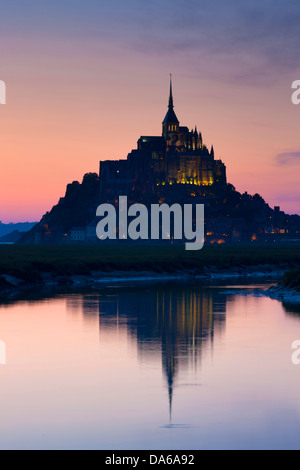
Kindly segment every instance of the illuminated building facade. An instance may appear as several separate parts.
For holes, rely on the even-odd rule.
[[[195,190],[206,187],[218,185],[226,185],[226,168],[222,161],[215,159],[213,146],[210,150],[203,144],[202,135],[196,129],[190,130],[186,126],[181,126],[174,110],[172,87],[172,81],[170,81],[170,93],[167,113],[162,123],[162,136],[141,136],[137,143],[137,149],[132,150],[128,155],[126,160],[106,161],[100,162],[100,189],[102,201],[112,201],[120,195],[134,195],[153,194],[163,186],[168,187],[174,185],[178,188],[187,185]]]

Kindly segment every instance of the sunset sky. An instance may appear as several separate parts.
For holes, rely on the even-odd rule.
[[[215,155],[226,163],[228,180],[241,192],[258,193],[272,206],[278,205],[288,213],[300,213],[300,106],[291,104],[292,82],[300,79],[300,4],[299,0],[188,0],[152,0],[148,2],[135,0],[53,0],[49,2],[34,0],[11,0],[1,5],[0,58],[0,79],[7,83],[7,105],[0,105],[0,218],[1,222],[37,220],[64,195],[66,184],[81,179],[87,171],[99,172],[99,160],[125,158],[141,135],[160,135],[162,121],[167,110],[170,72],[173,76],[173,88],[175,112],[181,124],[191,128],[197,125],[207,146],[214,145]]]

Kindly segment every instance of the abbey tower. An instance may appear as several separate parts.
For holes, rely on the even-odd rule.
[[[137,149],[132,150],[128,155],[126,160],[106,161],[100,162],[100,174],[101,200],[110,202],[120,195],[128,195],[134,193],[137,198],[146,194],[153,194],[162,187],[166,189],[172,186],[185,192],[192,191],[194,195],[201,189],[208,187],[213,187],[226,184],[226,168],[221,160],[216,160],[213,147],[209,150],[203,143],[201,132],[196,129],[190,130],[185,126],[181,126],[174,110],[172,79],[170,79],[170,87],[168,109],[162,124],[162,136],[141,136],[137,143]]]

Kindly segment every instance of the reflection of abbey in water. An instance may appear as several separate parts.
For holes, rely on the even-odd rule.
[[[197,128],[190,130],[186,126],[181,126],[174,111],[172,88],[172,82],[170,82],[170,91],[168,109],[167,113],[162,123],[162,136],[143,136],[139,138],[136,149],[131,151],[126,160],[100,162],[100,189],[102,201],[112,202],[120,195],[141,194],[150,194],[159,186],[182,184],[193,185],[194,189],[209,186],[226,184],[226,168],[221,160],[215,160],[213,147],[209,150],[203,143],[201,132],[198,133]]]
[[[191,366],[196,369],[198,362],[200,363],[203,350],[203,346],[207,347],[212,345],[215,333],[221,333],[225,324],[226,300],[225,296],[220,297],[210,289],[184,288],[174,287],[169,287],[153,289],[131,289],[121,290],[101,294],[98,299],[87,296],[83,300],[83,310],[87,315],[93,313],[98,307],[99,315],[100,329],[126,328],[129,334],[137,340],[138,351],[142,354],[152,355],[156,351],[161,351],[163,370],[167,380],[170,405],[171,410],[174,380],[179,368],[186,369]]]

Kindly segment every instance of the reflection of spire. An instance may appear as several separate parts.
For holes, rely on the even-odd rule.
[[[170,423],[171,425],[172,415],[172,407],[173,389],[173,381],[172,378],[169,382],[168,386],[169,402],[169,415]]]
[[[127,330],[131,337],[137,341],[138,351],[142,352],[140,359],[147,354],[153,355],[156,351],[162,357],[162,370],[168,398],[169,418],[171,424],[175,392],[179,368],[185,369],[193,366],[197,370],[197,361],[201,356],[203,347],[213,345],[215,331],[220,332],[224,326],[226,307],[226,299],[220,301],[218,295],[213,295],[211,290],[186,286],[180,288],[176,285],[166,288],[158,287],[155,291],[134,288],[126,290],[117,289],[112,295],[111,291],[101,293],[97,299],[97,312],[101,321],[102,330],[104,334],[106,329],[111,332],[112,327]],[[83,310],[85,314],[89,313],[89,302],[83,302]],[[217,321],[212,312],[218,313]]]
[[[167,337],[165,338],[163,350],[163,367],[167,380],[168,385],[169,407],[169,417],[171,422],[172,409],[173,389],[174,379],[176,372],[177,368],[176,349],[176,338],[173,338],[171,333],[172,332],[168,331],[169,338]]]

